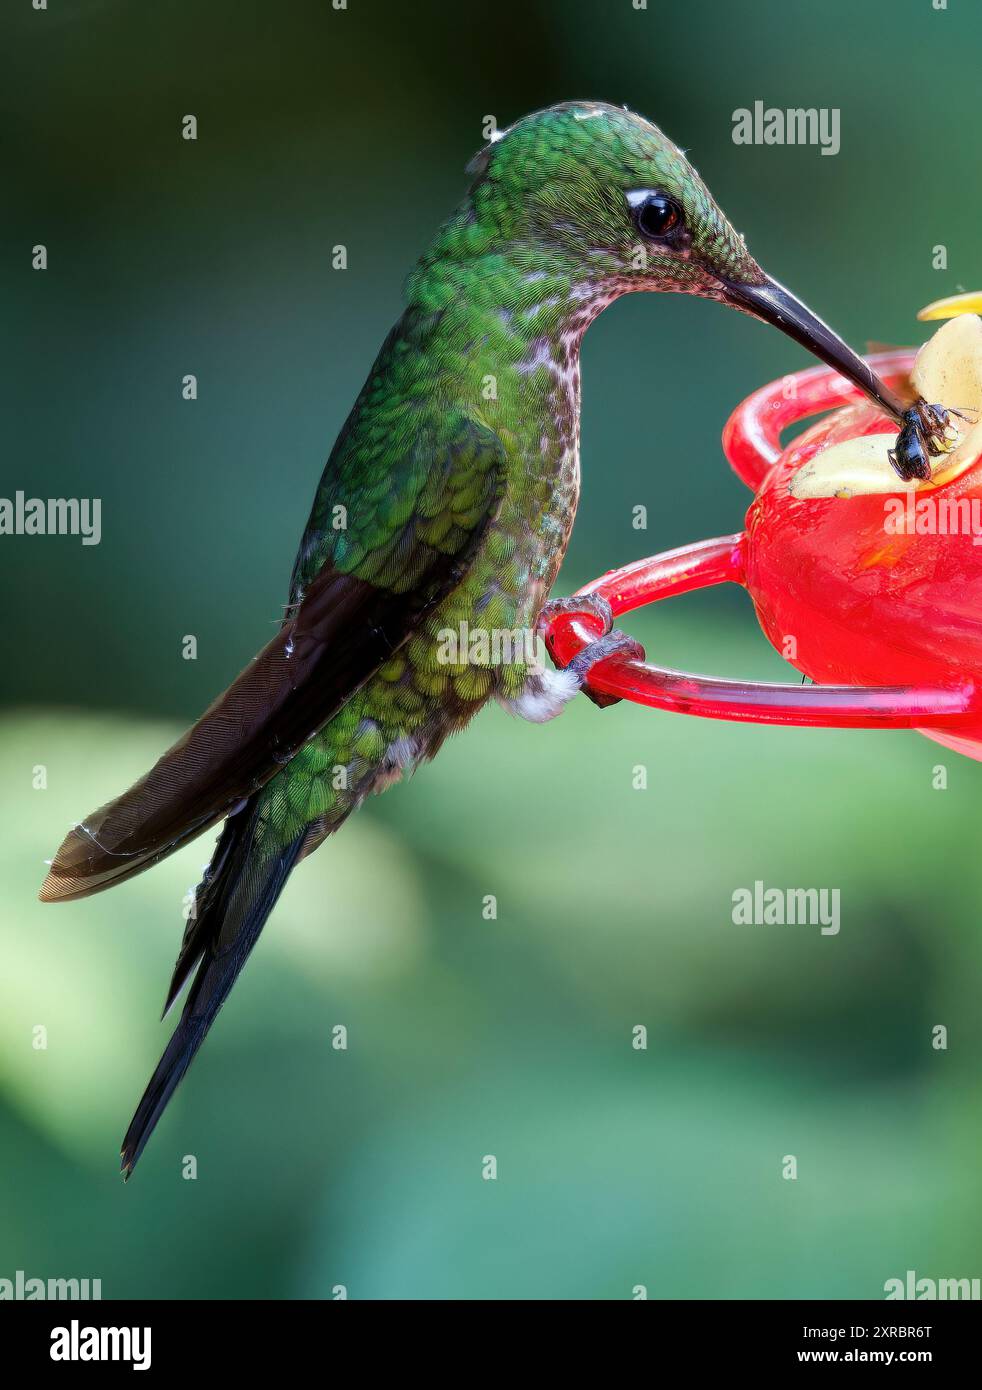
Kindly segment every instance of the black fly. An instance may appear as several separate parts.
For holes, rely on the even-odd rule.
[[[901,427],[894,449],[889,451],[888,456],[893,467],[903,480],[928,480],[931,475],[931,457],[946,453],[952,414],[962,419],[968,418],[960,411],[918,400],[903,413]]]

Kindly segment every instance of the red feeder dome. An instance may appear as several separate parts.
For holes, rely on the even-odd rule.
[[[721,719],[826,727],[914,728],[970,756],[982,759],[982,537],[966,529],[948,535],[889,530],[884,524],[884,496],[797,499],[790,494],[787,481],[804,463],[830,445],[865,434],[893,432],[895,427],[831,369],[817,366],[771,384],[750,395],[731,416],[723,435],[724,452],[737,474],[755,493],[743,532],[685,546],[613,571],[578,591],[604,595],[615,617],[657,600],[724,582],[740,584],[750,592],[764,634],[814,685],[736,681],[682,672],[616,654],[590,671],[590,691],[663,709]],[[599,634],[599,619],[586,612],[556,615],[546,629],[546,646],[559,666],[564,666]],[[968,500],[982,514],[982,459],[931,495]],[[890,384],[906,381],[915,354],[903,349],[870,357],[870,365]],[[808,416],[835,410],[782,448],[780,431]],[[898,479],[895,496],[907,506],[910,493]]]

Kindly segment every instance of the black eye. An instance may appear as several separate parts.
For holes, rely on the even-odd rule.
[[[632,205],[636,224],[642,235],[648,238],[663,238],[682,224],[682,209],[675,200],[662,193],[651,192],[641,195]]]

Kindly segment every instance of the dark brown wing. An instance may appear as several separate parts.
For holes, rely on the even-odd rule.
[[[433,471],[446,479],[448,508],[455,518],[438,545],[427,537],[426,515],[432,515],[435,488],[433,472],[427,481],[424,516],[413,513],[392,532],[388,554],[399,553],[398,583],[384,584],[324,566],[283,628],[193,726],[132,788],[75,827],[63,842],[40,891],[41,901],[67,901],[109,887],[148,867],[223,818],[260,787],[309,739],[412,633],[426,613],[456,587],[501,502],[504,451],[496,435],[481,428],[481,448],[474,450],[475,426],[468,429],[465,470],[439,463]]]

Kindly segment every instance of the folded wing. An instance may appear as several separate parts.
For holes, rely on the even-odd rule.
[[[379,519],[378,504],[371,513],[372,545],[358,547],[358,530],[346,534],[340,562],[357,561],[343,570],[328,555],[283,627],[234,682],[134,786],[74,828],[62,844],[39,894],[43,901],[71,900],[101,890],[142,871],[226,816],[270,778],[412,634],[426,614],[458,584],[502,499],[505,451],[497,434],[469,419],[462,417],[415,443],[412,466],[399,474],[403,492]]]

